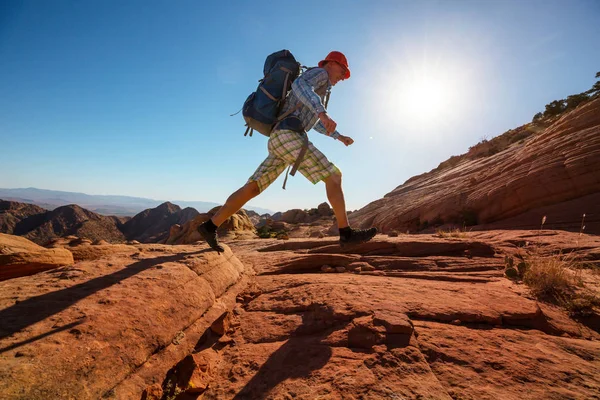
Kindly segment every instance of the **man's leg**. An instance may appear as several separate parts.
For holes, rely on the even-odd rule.
[[[321,181],[324,181],[328,198],[334,211],[340,232],[340,245],[359,243],[365,242],[373,238],[377,232],[377,228],[371,228],[366,230],[352,229],[349,226],[346,210],[345,202],[341,182],[341,173],[337,167],[327,159],[328,158],[309,141],[308,149],[298,169],[311,183],[315,184]],[[303,144],[302,136],[292,131],[279,131],[275,137],[271,136],[270,143],[277,144],[271,149],[275,155],[289,164],[293,164],[296,160]]]
[[[345,228],[349,226],[346,209],[345,201],[341,183],[342,179],[341,173],[335,173],[324,179],[324,181],[326,188],[327,197],[334,211],[339,229]]]
[[[248,201],[257,196],[261,192],[256,181],[250,181],[228,197],[225,203],[210,220],[217,226],[221,225],[225,220],[234,214],[244,206]]]
[[[235,213],[245,204],[251,199],[257,196],[260,192],[259,187],[256,181],[249,181],[243,186],[231,195],[227,199],[225,204],[221,207],[213,217],[198,226],[197,230],[210,246],[214,250],[218,252],[224,252],[224,249],[219,242],[217,231],[218,226],[222,224],[225,220]]]
[[[251,199],[255,197],[268,187],[282,173],[285,168],[285,162],[275,156],[270,154],[257,169],[245,185],[229,196],[225,203],[211,219],[198,226],[197,230],[210,246],[214,250],[218,252],[224,252],[224,248],[220,245],[217,232],[218,226],[235,213]]]
[[[341,184],[342,176],[339,171],[330,175],[323,180],[326,186],[327,197],[333,209],[337,221],[340,234],[340,244],[342,245],[366,242],[373,238],[377,232],[377,228],[372,228],[364,230],[350,228],[347,216],[344,196]]]

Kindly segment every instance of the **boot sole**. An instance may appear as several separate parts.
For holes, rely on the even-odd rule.
[[[342,242],[340,241],[339,243],[341,248],[353,246],[369,242],[370,241],[374,238],[376,234],[371,237],[371,238],[360,241],[354,242]]]

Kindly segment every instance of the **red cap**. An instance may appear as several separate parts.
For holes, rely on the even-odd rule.
[[[318,64],[318,66],[322,68],[326,63],[331,61],[335,62],[339,64],[345,68],[346,72],[344,79],[348,79],[350,76],[350,71],[347,60],[344,54],[340,52],[336,51],[331,51],[324,60],[321,60]]]

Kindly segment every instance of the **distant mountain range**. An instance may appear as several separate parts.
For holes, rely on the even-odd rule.
[[[145,243],[152,243],[163,242],[168,237],[171,227],[176,224],[182,225],[200,215],[194,208],[182,208],[167,201],[155,208],[146,209],[133,217],[104,216],[81,207],[75,204],[58,207],[52,210],[45,210],[35,205],[4,200],[0,200],[0,233],[23,236],[36,243],[43,245],[51,245],[53,240],[63,237],[74,236],[98,242],[103,240],[110,243],[121,243],[127,240],[135,240]]]
[[[58,207],[72,204],[76,204],[81,207],[99,214],[109,216],[133,216],[147,209],[154,208],[166,202],[166,200],[159,200],[137,197],[110,195],[90,195],[82,193],[49,190],[33,188],[26,188],[8,189],[0,188],[0,199],[25,203],[33,204],[46,209],[52,210]],[[169,200],[170,202],[185,208],[189,207],[194,208],[200,213],[204,213],[215,207],[221,205],[213,202],[193,201]],[[255,207],[247,209],[257,212],[259,214],[275,214],[271,210]]]

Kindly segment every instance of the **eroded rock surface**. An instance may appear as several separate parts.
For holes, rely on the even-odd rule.
[[[182,225],[176,225],[172,226],[168,237],[165,242],[168,244],[187,244],[194,243],[202,239],[197,230],[198,225],[211,218],[217,211],[221,207],[215,207],[207,213],[199,215],[192,220]],[[230,217],[222,224],[219,227],[219,235],[224,238],[228,237],[233,237],[252,238],[256,237],[254,225],[248,216],[245,210],[241,209]]]
[[[78,262],[73,266],[0,283],[0,394],[9,399],[89,398],[163,400],[218,399],[497,399],[596,398],[600,388],[600,337],[593,319],[575,321],[560,307],[537,301],[524,286],[504,278],[505,257],[535,248],[539,254],[550,255],[565,251],[592,264],[598,259],[599,237],[546,230],[469,232],[457,237],[422,235],[376,236],[373,242],[341,249],[335,239],[245,240],[224,240],[231,247],[221,256],[202,245],[106,245],[80,244],[72,248]],[[598,284],[599,276],[591,274],[589,284]]]
[[[0,233],[0,281],[13,278],[35,274],[39,272],[63,266],[71,265],[74,263],[73,254],[68,250],[60,248],[47,249],[36,244],[22,237]]]
[[[192,351],[206,330],[235,304],[236,295],[245,287],[250,273],[228,248],[221,256],[204,246],[128,245],[95,245],[79,245],[87,255],[71,266],[59,268],[32,276],[0,282],[0,397],[4,399],[97,399],[102,398],[139,399],[143,390],[165,374],[175,364]]]
[[[565,115],[548,128],[521,143],[515,143],[503,151],[488,157],[465,160],[455,166],[414,177],[384,196],[349,216],[351,223],[363,226],[376,226],[384,232],[394,230],[415,232],[428,226],[451,222],[458,226],[494,223],[514,217],[510,224],[486,225],[485,229],[503,228],[512,229],[533,229],[540,226],[541,216],[548,215],[548,228],[580,231],[582,214],[587,213],[586,232],[600,234],[600,173],[600,98],[588,103]]]
[[[176,366],[164,380],[160,393],[165,399],[180,390],[179,399],[316,399],[450,399],[595,398],[600,387],[600,334],[569,318],[566,312],[554,306],[539,303],[524,292],[522,287],[503,277],[503,254],[510,250],[517,251],[520,240],[536,240],[547,245],[544,251],[565,247],[560,234],[541,236],[529,231],[507,233],[499,232],[473,233],[469,237],[445,239],[425,235],[390,238],[378,236],[370,243],[342,251],[333,240],[246,241],[230,243],[242,261],[257,270],[256,283],[238,298],[239,304],[230,315],[227,328],[210,334],[192,356]],[[582,236],[576,250],[585,253],[600,245],[598,238]],[[346,273],[334,272],[341,267]]]

